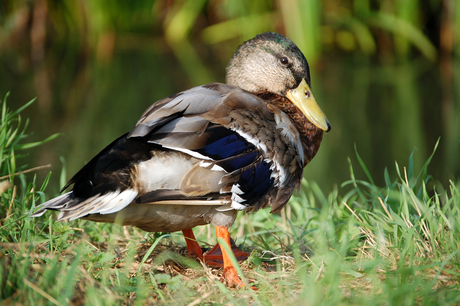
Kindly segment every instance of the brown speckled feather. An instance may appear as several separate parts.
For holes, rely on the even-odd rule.
[[[299,132],[303,146],[306,158],[304,166],[306,166],[314,157],[318,151],[322,140],[323,135],[323,131],[310,122],[301,111],[286,98],[277,95],[269,94],[261,94],[260,96],[264,98],[267,102],[275,106],[288,115],[291,119],[296,128]]]

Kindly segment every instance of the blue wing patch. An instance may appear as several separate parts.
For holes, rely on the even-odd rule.
[[[199,153],[210,157],[214,160],[216,165],[220,166],[228,172],[236,172],[239,174],[238,185],[241,192],[238,196],[243,199],[243,205],[250,206],[256,203],[261,198],[266,195],[273,186],[274,181],[271,175],[270,164],[263,160],[261,153],[256,147],[241,136],[233,131],[223,128],[218,128],[213,131],[213,137],[208,137],[207,145],[199,149],[193,150]]]
[[[224,159],[233,156],[235,156],[245,151],[249,150],[254,149],[254,146],[246,141],[245,139],[240,136],[236,134],[229,134],[211,143],[200,149],[194,150],[202,154],[210,157],[215,160]]]
[[[269,191],[273,186],[274,181],[271,175],[270,165],[266,161],[262,161],[245,170],[241,174],[239,182],[238,180],[239,187],[243,193],[243,194],[239,196],[246,200],[246,203],[241,203],[249,206],[253,204],[269,192]]]

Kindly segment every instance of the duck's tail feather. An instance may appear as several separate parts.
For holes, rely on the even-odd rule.
[[[43,215],[47,210],[58,210],[58,211],[65,207],[65,205],[71,202],[76,199],[73,196],[73,192],[68,192],[64,194],[45,202],[36,207],[37,210],[30,215],[30,217],[39,217]]]
[[[75,197],[72,191],[64,194],[48,201],[38,206],[36,211],[29,216],[34,217],[38,217],[44,214],[45,210],[54,210],[61,211],[57,219],[58,221],[65,220],[72,220],[84,217],[90,214],[108,214],[115,213],[121,210],[131,203],[132,203],[138,194],[137,192],[131,189],[127,189],[121,192],[117,191],[109,192],[103,195],[99,194],[93,196],[85,199]]]

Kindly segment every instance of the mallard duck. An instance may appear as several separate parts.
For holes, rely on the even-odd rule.
[[[216,247],[204,255],[193,234],[192,227],[211,223],[215,225],[217,237],[230,246],[237,257],[244,258],[248,254],[236,248],[229,235],[228,229],[234,222],[238,211],[270,207],[272,213],[278,212],[286,205],[294,190],[299,189],[304,169],[318,151],[324,131],[329,131],[331,127],[326,117],[319,107],[310,89],[311,83],[308,63],[303,54],[291,40],[277,33],[263,33],[244,43],[239,47],[227,66],[226,84],[214,83],[192,88],[156,102],[146,110],[132,130],[112,142],[88,163],[68,182],[63,191],[72,186],[71,190],[40,205],[31,216],[40,216],[47,210],[59,210],[58,220],[72,220],[80,218],[98,222],[114,222],[122,219],[122,225],[132,225],[149,232],[169,232],[182,231],[186,239],[188,253],[206,262],[217,263],[222,260],[224,278],[229,286],[244,286],[224,248]]]

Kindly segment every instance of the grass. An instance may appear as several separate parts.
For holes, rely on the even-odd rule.
[[[277,305],[287,304],[318,305],[360,305],[452,305],[460,302],[460,225],[460,191],[458,182],[452,182],[444,189],[431,187],[434,180],[428,174],[428,167],[434,153],[420,170],[414,169],[414,153],[409,158],[407,167],[396,166],[398,177],[392,177],[385,171],[385,186],[378,188],[357,151],[357,162],[367,176],[363,181],[355,177],[355,167],[350,160],[351,179],[326,196],[314,181],[303,181],[301,194],[293,196],[287,208],[281,214],[270,215],[267,209],[254,214],[241,214],[232,228],[238,244],[251,252],[249,259],[241,264],[242,273],[258,290],[226,288],[220,281],[222,270],[209,268],[186,256],[185,244],[180,234],[147,233],[134,228],[78,220],[68,223],[55,222],[55,213],[48,213],[38,219],[27,216],[29,210],[51,196],[45,192],[49,176],[42,184],[16,164],[30,147],[45,143],[24,144],[27,135],[20,126],[20,110],[13,112],[8,110],[4,100],[0,133],[2,181],[0,216],[0,297],[2,304],[51,305],[111,305],[116,304],[139,305],[165,304],[184,305],[232,304]],[[215,243],[212,227],[196,227],[195,233],[202,246]]]

